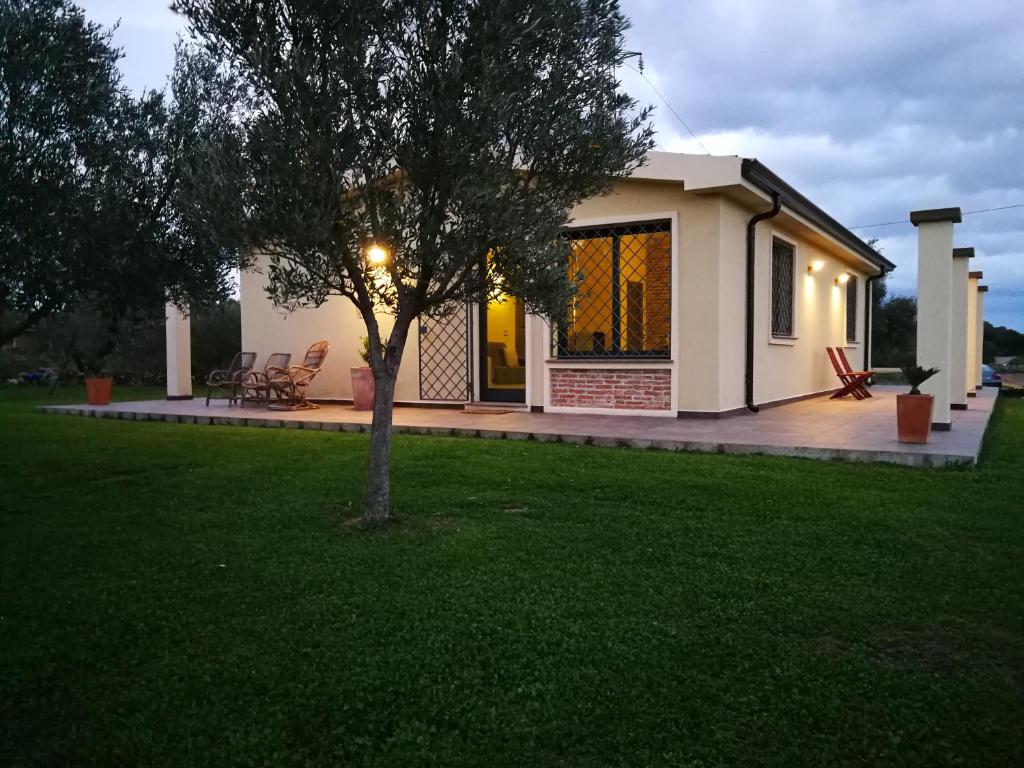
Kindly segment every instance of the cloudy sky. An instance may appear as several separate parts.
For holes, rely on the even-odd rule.
[[[655,104],[659,146],[667,150],[757,157],[847,226],[892,222],[902,223],[854,230],[864,238],[878,237],[885,255],[899,267],[890,279],[890,293],[913,294],[916,280],[916,234],[906,219],[910,210],[956,205],[967,211],[1024,204],[1024,14],[1017,0],[769,0],[621,0],[633,23],[628,46],[643,53],[645,80],[628,68],[621,71],[626,88],[640,101]],[[1024,330],[1024,207],[967,215],[955,231],[955,245],[977,248],[971,269],[983,270],[988,284],[987,315],[992,322]],[[173,44],[183,25],[162,0],[79,0],[92,19],[108,25],[121,20],[115,42],[123,48],[126,83],[136,89],[162,86],[173,63]],[[659,91],[699,138],[694,140],[653,89]]]

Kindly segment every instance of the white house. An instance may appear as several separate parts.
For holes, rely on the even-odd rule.
[[[645,165],[606,196],[588,200],[574,210],[566,235],[571,245],[570,273],[584,278],[568,319],[557,327],[526,312],[513,296],[440,319],[424,318],[411,335],[397,383],[397,403],[457,404],[475,401],[520,403],[534,411],[678,417],[713,417],[827,393],[839,385],[824,349],[842,345],[855,368],[868,362],[870,283],[894,266],[757,160],[654,152]],[[264,358],[275,351],[291,352],[297,360],[310,343],[325,338],[332,346],[325,368],[310,388],[310,397],[342,401],[351,397],[350,368],[362,365],[358,353],[364,329],[355,308],[344,298],[333,298],[320,308],[286,313],[274,307],[265,294],[263,274],[253,271],[241,274],[242,346]]]

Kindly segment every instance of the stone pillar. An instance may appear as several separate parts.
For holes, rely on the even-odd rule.
[[[950,370],[951,408],[955,410],[967,410],[968,381],[967,377],[968,365],[968,291],[969,259],[974,257],[974,248],[953,248],[951,323],[951,366]]]
[[[978,297],[978,281],[983,277],[983,273],[979,271],[971,271],[968,275],[967,302],[968,346],[966,378],[967,397],[975,397],[980,379],[981,351],[979,344],[977,303]]]
[[[977,358],[978,363],[975,374],[976,378],[976,390],[982,389],[982,379],[981,366],[983,362],[984,313],[985,296],[988,291],[988,286],[979,285],[977,289],[976,312],[976,336]]]
[[[953,224],[962,221],[960,208],[946,208],[910,212],[911,223],[918,228],[917,365],[927,368],[938,368],[939,372],[921,386],[921,392],[934,395],[933,429],[939,431],[949,430],[951,426],[950,404],[951,384],[952,286],[952,256]]]
[[[167,395],[168,400],[192,399],[190,319],[185,315],[172,303],[168,303],[166,307],[165,324],[166,335]]]

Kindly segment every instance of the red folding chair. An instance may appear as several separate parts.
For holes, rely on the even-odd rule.
[[[859,373],[867,374],[869,378],[876,373],[872,371],[854,372],[849,362],[842,347],[836,347],[835,350],[838,355],[847,375],[853,375]],[[859,388],[862,395],[868,398],[872,397],[871,392],[863,385]]]
[[[871,395],[864,386],[865,381],[874,375],[874,371],[864,371],[856,372],[851,370],[847,361],[845,366],[839,357],[846,361],[841,349],[834,350],[830,347],[825,347],[835,372],[843,386],[832,395],[830,399],[836,399],[841,398],[849,394],[858,400],[869,398]]]

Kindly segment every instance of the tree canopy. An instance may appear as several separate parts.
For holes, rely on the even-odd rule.
[[[224,119],[225,109],[217,108],[228,84],[201,52],[180,47],[169,93],[151,91],[136,98],[122,86],[117,68],[120,52],[111,46],[109,31],[87,21],[81,9],[68,0],[11,0],[0,7],[0,235],[4,243],[0,276],[0,345],[48,316],[87,303],[108,320],[111,328],[137,313],[159,313],[168,297],[180,303],[205,303],[228,294],[233,254],[214,241],[203,212],[190,205],[184,190],[190,179],[188,168]]]
[[[443,312],[460,302],[481,302],[502,291],[517,295],[532,311],[556,317],[574,289],[567,276],[568,250],[560,235],[575,204],[603,192],[641,163],[652,143],[647,113],[619,88],[615,68],[624,62],[623,34],[628,25],[615,0],[392,0],[340,3],[317,0],[175,0],[173,7],[187,16],[208,52],[236,74],[248,93],[236,138],[226,144],[201,185],[205,204],[237,247],[269,256],[267,291],[284,307],[317,306],[334,294],[352,300],[366,325],[377,392],[366,517],[387,516],[387,462],[394,383],[411,322],[421,314]],[[383,310],[395,317],[386,338],[375,314]],[[372,244],[384,258],[366,259]]]

